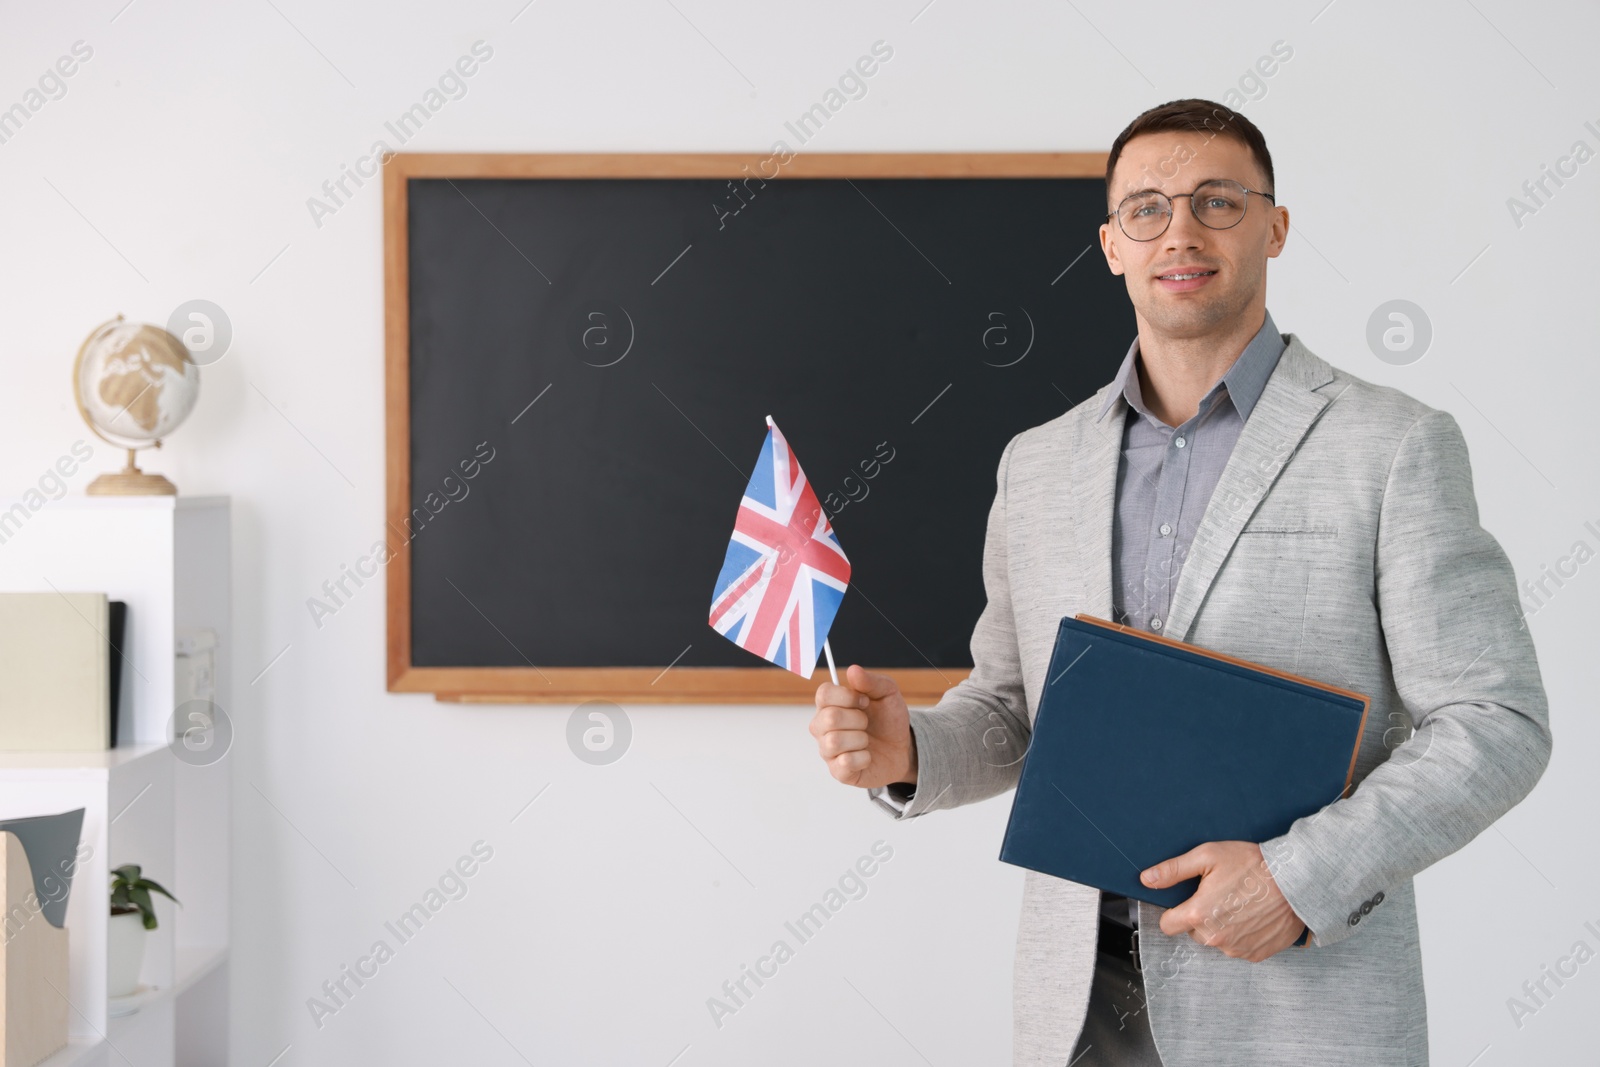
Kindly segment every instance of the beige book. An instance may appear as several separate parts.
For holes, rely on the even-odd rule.
[[[106,593],[43,593],[0,593],[0,750],[17,751],[106,749],[109,743],[109,600]]]

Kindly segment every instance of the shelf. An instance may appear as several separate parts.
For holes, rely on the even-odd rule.
[[[166,743],[141,743],[100,750],[26,751],[0,751],[0,776],[19,778],[64,777],[106,778],[112,770],[170,748]]]
[[[180,996],[228,960],[228,947],[219,945],[203,946],[180,946],[176,949],[174,995]]]
[[[67,913],[71,1044],[43,1062],[46,1067],[172,1067],[178,1060],[224,1067],[228,1061],[227,946],[230,938],[232,763],[222,759],[196,767],[177,757],[170,744],[181,685],[180,643],[197,630],[214,634],[212,673],[218,705],[232,710],[231,504],[224,495],[155,498],[66,498],[24,513],[24,522],[0,553],[0,590],[38,593],[58,589],[102,591],[128,604],[130,638],[126,642],[118,748],[96,750],[0,752],[0,814],[17,817],[83,809],[83,824]],[[115,1007],[138,1009],[112,1020],[107,992],[109,918],[106,891],[112,868],[137,862],[184,901],[182,908],[157,899],[160,927],[147,938],[142,981],[157,987]]]
[[[104,1046],[104,1039],[96,1037],[73,1037],[65,1047],[39,1063],[36,1067],[70,1067],[88,1062],[91,1057],[96,1055]]]
[[[226,946],[181,946],[176,951],[174,982],[164,987],[150,988],[126,998],[108,998],[108,1010],[118,1013],[111,1016],[114,1027],[118,1020],[130,1018],[146,1008],[180,996],[226,961],[228,953]],[[124,1011],[131,1007],[132,1011]]]
[[[223,494],[125,496],[94,496],[71,494],[50,502],[50,507],[57,510],[76,509],[132,510],[139,509],[174,510],[227,506],[230,498]],[[0,511],[17,504],[28,507],[21,497],[0,497]]]
[[[113,1041],[126,1041],[126,1031],[135,1025],[140,1013],[147,1008],[178,997],[226,962],[229,950],[224,946],[191,946],[179,948],[177,954],[177,976],[173,985],[141,994],[136,1001],[139,1011],[108,1020],[107,1030]],[[78,1067],[101,1062],[100,1055],[108,1046],[105,1038],[91,1035],[70,1037],[68,1045],[39,1063],[36,1067]]]

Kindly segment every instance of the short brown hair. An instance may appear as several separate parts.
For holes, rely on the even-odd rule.
[[[1272,161],[1262,133],[1248,118],[1213,101],[1192,98],[1172,101],[1147,110],[1136,117],[1116,138],[1108,156],[1105,178],[1109,203],[1114,168],[1126,143],[1136,136],[1153,133],[1173,131],[1208,133],[1208,137],[1223,136],[1235,139],[1248,147],[1267,179],[1266,192],[1276,192]]]

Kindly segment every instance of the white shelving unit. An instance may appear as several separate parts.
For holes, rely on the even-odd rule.
[[[69,1046],[43,1062],[47,1067],[135,1065],[142,1067],[226,1067],[228,1052],[228,966],[231,844],[230,757],[180,760],[173,746],[176,644],[180,631],[209,630],[214,634],[216,703],[225,715],[231,704],[231,559],[228,497],[65,498],[30,509],[25,501],[0,500],[0,591],[98,591],[128,603],[118,748],[77,752],[0,752],[0,818],[85,809],[82,840],[92,851],[75,873],[67,910],[69,937]],[[108,1000],[106,959],[109,871],[134,862],[183,902],[181,907],[155,896],[159,928],[149,934],[138,997],[112,1005]]]

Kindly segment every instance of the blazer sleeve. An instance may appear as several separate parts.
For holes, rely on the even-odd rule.
[[[974,666],[969,676],[948,690],[932,709],[910,709],[910,719],[918,763],[918,780],[910,800],[891,797],[884,789],[869,789],[869,796],[899,821],[932,811],[961,806],[994,796],[1016,784],[1032,730],[1026,704],[1008,573],[1006,514],[1009,464],[1017,439],[1013,438],[1003,453],[997,469],[996,494],[988,518],[982,568],[987,601],[969,642]]]
[[[1547,703],[1533,644],[1520,608],[1513,568],[1497,540],[1480,526],[1466,444],[1452,415],[1431,409],[1415,421],[1400,441],[1385,487],[1376,542],[1375,591],[1383,638],[1397,691],[1414,724],[1414,731],[1347,796],[1293,823],[1287,833],[1260,845],[1269,868],[1284,897],[1315,934],[1313,945],[1331,945],[1359,932],[1364,904],[1381,903],[1381,893],[1464,846],[1530,792],[1547,765],[1552,745]]]

